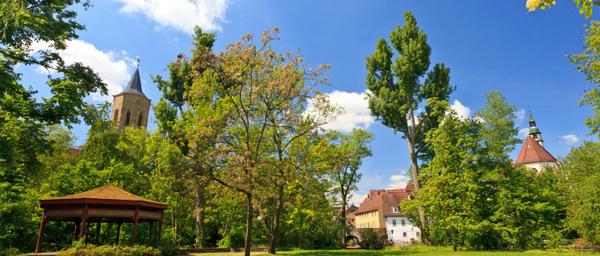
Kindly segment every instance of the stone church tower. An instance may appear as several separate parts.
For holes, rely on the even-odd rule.
[[[119,124],[119,128],[124,128],[128,126],[146,129],[147,128],[149,112],[151,101],[143,94],[139,72],[139,60],[138,65],[126,89],[122,92],[114,96],[112,107],[112,119]]]

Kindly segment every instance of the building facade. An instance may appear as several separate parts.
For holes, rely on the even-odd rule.
[[[355,226],[359,229],[365,228],[385,230],[388,238],[393,245],[407,245],[416,240],[420,240],[420,229],[411,223],[405,215],[400,210],[399,205],[402,200],[410,200],[412,189],[408,187],[404,189],[382,190],[371,190],[368,195],[354,213],[355,217]]]

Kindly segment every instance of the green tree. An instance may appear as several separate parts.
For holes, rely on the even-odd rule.
[[[335,144],[331,158],[333,162],[333,168],[331,178],[333,184],[334,192],[341,204],[341,214],[340,218],[341,234],[341,241],[343,246],[346,245],[346,239],[348,231],[346,216],[347,204],[352,192],[357,189],[357,183],[360,181],[361,175],[358,171],[364,158],[372,155],[369,145],[373,138],[373,134],[362,129],[354,128],[350,134],[346,134],[335,132],[331,135],[332,139]]]
[[[419,28],[413,14],[406,12],[404,26],[398,26],[390,35],[391,48],[386,40],[380,39],[377,44],[375,53],[367,58],[367,88],[371,91],[368,95],[371,112],[381,120],[383,124],[402,134],[407,143],[411,162],[412,181],[417,192],[420,188],[418,157],[426,161],[431,158],[429,147],[424,138],[427,131],[434,129],[439,125],[439,116],[444,114],[449,96],[453,89],[449,84],[450,79],[449,74],[450,70],[443,64],[436,64],[429,73],[431,47],[427,44],[427,35]],[[421,208],[419,214],[423,241],[427,244],[427,224],[425,214]],[[393,54],[393,48],[399,55],[392,60]],[[424,82],[420,79],[426,75]],[[418,112],[419,108],[424,110]]]
[[[429,214],[433,242],[441,244],[450,243],[455,249],[460,246],[477,249],[537,248],[546,246],[542,241],[551,241],[554,246],[560,238],[560,224],[564,216],[564,205],[558,192],[557,177],[553,169],[539,175],[534,171],[522,167],[512,168],[509,154],[519,141],[516,137],[517,131],[514,123],[515,107],[509,104],[499,92],[487,93],[485,107],[477,113],[475,117],[462,120],[453,113],[445,117],[441,125],[427,134],[427,139],[431,145],[434,155],[428,166],[422,169],[421,176],[424,181],[422,190],[416,193],[416,199],[403,203],[403,208],[410,210],[422,205]]]
[[[0,247],[17,246],[24,250],[28,245],[23,244],[29,236],[23,233],[23,229],[29,226],[30,213],[36,213],[26,209],[29,199],[27,189],[34,186],[32,178],[42,169],[39,156],[50,153],[53,143],[50,139],[48,126],[56,124],[70,125],[79,122],[79,117],[83,116],[88,121],[87,114],[90,107],[83,99],[91,93],[106,93],[106,86],[98,76],[89,68],[79,63],[67,65],[55,51],[47,50],[32,55],[31,43],[39,41],[48,42],[57,49],[64,49],[67,41],[77,37],[77,31],[85,27],[75,21],[77,14],[72,8],[81,4],[84,10],[90,6],[88,1],[67,0],[61,1],[11,0],[0,3],[0,92],[0,148],[0,196],[3,202],[0,211],[0,230],[6,230],[0,238]],[[36,90],[27,87],[21,83],[22,74],[15,72],[15,65],[34,65],[57,72],[56,77],[48,77],[46,84],[50,89],[51,94],[48,98],[38,99]]]
[[[583,98],[579,104],[591,106],[594,114],[593,116],[587,118],[585,122],[590,129],[592,134],[600,135],[600,66],[597,64],[600,63],[600,22],[594,20],[586,31],[587,34],[585,39],[586,49],[582,54],[571,56],[570,59],[576,65],[578,70],[586,75],[587,81],[593,84],[593,87],[585,93]]]
[[[597,155],[600,155],[600,143],[596,142],[585,142],[582,146],[572,149],[566,158],[561,168],[562,178],[561,177],[562,188],[567,205],[567,210],[566,227],[576,231],[590,242],[594,244],[600,244],[600,174],[600,160]]]
[[[155,76],[154,80],[163,94],[159,102],[154,108],[158,122],[159,131],[179,147],[187,162],[183,178],[188,185],[185,192],[194,202],[195,236],[195,246],[199,248],[203,247],[204,223],[204,212],[209,200],[207,188],[210,188],[210,169],[214,168],[216,137],[220,130],[220,116],[211,110],[215,107],[211,102],[215,92],[214,88],[207,88],[200,93],[191,92],[192,86],[209,67],[215,56],[212,49],[216,36],[212,33],[205,33],[197,26],[194,37],[194,47],[192,51],[192,57],[188,58],[183,54],[178,55],[176,60],[172,63],[168,64],[169,76],[168,80],[163,79],[160,75]]]

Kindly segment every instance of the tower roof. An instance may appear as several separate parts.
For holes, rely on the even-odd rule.
[[[140,77],[139,72],[139,67],[137,67],[127,87],[123,92],[126,93],[131,93],[138,94],[142,96],[146,97],[143,92],[142,89]]]
[[[535,140],[534,136],[529,135],[526,139],[517,158],[515,163],[516,165],[528,163],[543,162],[557,162],[556,158],[553,157],[539,142]]]

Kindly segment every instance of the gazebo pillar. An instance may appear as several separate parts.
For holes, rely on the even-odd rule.
[[[45,212],[41,219],[40,225],[37,238],[35,252],[38,253],[39,253],[41,249],[43,236],[43,232],[47,218]]]
[[[157,235],[158,240],[157,241],[159,245],[161,241],[162,230],[163,220],[163,213],[161,210],[161,215],[159,224],[158,237]]]
[[[87,230],[88,224],[87,226],[88,212],[88,205],[86,204],[85,203],[81,220],[80,229],[80,238],[85,237],[87,234]]]

